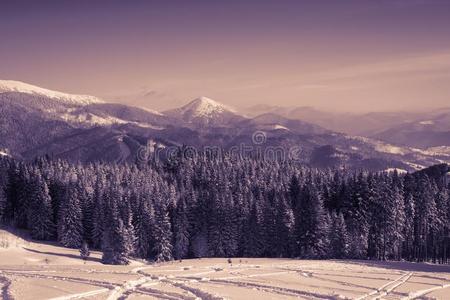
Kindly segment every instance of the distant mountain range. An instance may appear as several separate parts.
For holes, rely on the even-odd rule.
[[[336,113],[320,111],[310,107],[282,107],[263,105],[248,107],[245,111],[249,116],[255,116],[264,113],[274,113],[292,119],[298,119],[319,125],[330,130],[349,134],[374,138],[390,143],[406,146],[424,149],[440,146],[450,146],[450,108],[444,108],[427,112],[375,112],[362,114],[348,113]]]
[[[206,97],[200,97],[179,108],[161,112],[152,111],[147,109],[107,102],[92,96],[74,95],[52,91],[20,82],[0,80],[0,155],[7,155],[22,159],[31,159],[37,156],[46,155],[84,162],[100,161],[133,162],[143,147],[195,146],[200,148],[204,146],[218,146],[226,150],[239,145],[247,145],[259,150],[274,147],[278,149],[301,149],[300,163],[318,167],[335,167],[362,168],[374,170],[397,169],[412,171],[435,163],[450,162],[449,128],[450,124],[449,110],[422,115],[395,113],[378,113],[349,118],[343,115],[321,112],[311,108],[288,108],[258,107],[242,113]],[[364,137],[352,133],[356,129],[367,132]],[[259,134],[262,139],[255,142],[255,133]],[[354,130],[344,130],[346,126]]]

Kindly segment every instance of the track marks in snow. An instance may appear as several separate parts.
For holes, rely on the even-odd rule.
[[[406,282],[414,274],[411,272],[402,275],[396,279],[385,284],[373,291],[369,293],[357,298],[356,300],[360,300],[367,299],[371,297],[374,297],[370,299],[380,299],[385,296],[386,296],[398,287]]]
[[[100,294],[105,293],[110,291],[109,289],[103,288],[104,289],[100,289],[92,291],[81,293],[58,297],[49,299],[50,300],[63,300],[82,299],[88,297],[94,296]]]
[[[134,290],[147,282],[153,280],[149,277],[140,277],[142,278],[127,281],[121,286],[116,286],[112,292],[110,294],[107,299],[107,300],[111,300],[126,299],[127,296]]]
[[[308,297],[308,299],[334,299],[332,296],[323,294],[310,292],[287,288],[272,286],[255,283],[249,282],[241,282],[237,281],[221,280],[215,279],[208,282],[227,285],[231,285],[245,288],[249,288],[248,287],[263,291],[270,293],[283,295],[287,296],[302,297]]]
[[[9,292],[9,287],[11,283],[11,281],[6,277],[1,275],[4,272],[0,271],[0,285],[1,294],[0,294],[2,299],[12,299],[12,297]]]
[[[68,281],[76,283],[86,284],[91,285],[98,286],[106,288],[111,289],[115,288],[116,286],[106,281],[101,281],[90,279],[86,279],[77,277],[59,276],[54,276],[38,274],[26,274],[21,272],[9,271],[5,271],[4,274],[21,277],[29,278],[46,279],[58,281]]]
[[[411,293],[406,297],[402,298],[402,300],[408,300],[415,299],[419,297],[423,296],[430,293],[441,289],[445,289],[450,287],[450,282],[449,284],[445,284],[440,286],[436,286],[428,289],[421,290]]]

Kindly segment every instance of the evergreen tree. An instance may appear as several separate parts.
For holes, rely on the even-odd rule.
[[[6,216],[7,200],[6,195],[2,186],[0,184],[0,224],[5,221]]]
[[[151,254],[153,247],[152,234],[153,236],[153,225],[154,213],[153,208],[148,198],[143,197],[139,203],[139,208],[136,215],[135,220],[136,242],[136,256],[143,258],[149,258]]]
[[[185,198],[183,196],[180,200],[176,208],[174,220],[174,259],[181,259],[187,257],[189,249],[189,241],[190,237],[189,232],[190,223],[189,225],[187,206]]]
[[[49,240],[53,238],[55,233],[55,225],[52,220],[52,216],[51,199],[47,185],[39,173],[38,173],[32,177],[30,184],[30,194],[28,218],[28,223],[30,227],[32,238],[39,240]]]
[[[172,251],[173,251],[171,242],[172,240],[172,236],[170,220],[169,215],[167,210],[167,206],[165,203],[161,203],[156,207],[155,216],[155,221],[153,231],[153,237],[154,245],[153,249],[154,257],[157,262],[167,261],[173,259]]]
[[[327,219],[324,212],[322,199],[313,182],[310,180],[303,186],[300,197],[300,203],[296,209],[295,220],[295,230],[297,242],[297,250],[300,256],[318,258],[326,256],[326,249],[328,242],[327,238],[328,228]]]
[[[67,247],[74,248],[79,248],[83,240],[83,233],[82,214],[81,205],[79,201],[79,196],[78,192],[79,190],[77,187],[76,178],[74,177],[66,189],[65,197],[63,203],[61,203],[61,210],[58,223],[58,238],[61,244]]]
[[[329,237],[331,252],[329,257],[341,259],[347,257],[349,252],[349,238],[344,218],[342,213],[336,214],[334,211],[331,215],[330,235]]]
[[[264,249],[264,241],[262,236],[263,232],[263,227],[262,222],[263,219],[261,210],[259,205],[254,201],[251,209],[249,217],[247,221],[244,225],[243,242],[243,256],[248,257],[260,257]]]

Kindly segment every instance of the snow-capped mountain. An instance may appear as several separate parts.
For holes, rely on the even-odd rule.
[[[64,93],[43,88],[29,84],[18,81],[8,80],[0,80],[0,93],[21,93],[39,96],[48,98],[62,102],[66,104],[73,105],[86,105],[96,103],[103,103],[104,101],[94,96],[86,95],[77,95]]]
[[[301,162],[318,167],[342,167],[381,170],[396,168],[411,170],[422,168],[437,163],[450,161],[450,152],[446,149],[436,148],[424,150],[415,149],[367,138],[360,138],[330,130],[301,119],[283,116],[275,113],[265,113],[252,118],[244,117],[225,105],[206,97],[200,97],[179,108],[167,111],[163,114],[136,107],[114,103],[106,103],[95,97],[74,95],[57,92],[14,81],[0,81],[0,157],[6,154],[15,158],[31,159],[37,156],[50,155],[76,161],[89,162],[102,160],[135,162],[137,152],[151,140],[161,145],[184,145],[196,147],[209,146],[217,146],[227,149],[240,145],[255,146],[253,134],[263,131],[265,136],[263,143],[256,145],[261,148],[288,149],[295,147],[301,149]],[[440,113],[438,117],[423,119],[419,124],[426,127],[435,126],[446,122],[446,116]]]
[[[196,127],[208,125],[209,126],[225,126],[230,124],[230,122],[243,119],[243,117],[238,115],[235,110],[210,98],[202,96],[193,100],[184,106],[164,112],[164,114],[180,120],[188,125],[192,125]]]
[[[391,143],[424,149],[432,147],[446,146],[450,146],[450,108],[444,108],[423,114],[418,118],[412,121],[402,123],[396,126],[393,126],[372,136],[375,138]]]

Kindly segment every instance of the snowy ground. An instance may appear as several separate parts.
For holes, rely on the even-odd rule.
[[[54,244],[35,243],[23,240],[7,232],[0,230],[0,293],[4,299],[116,299],[321,299],[450,299],[450,266],[441,266],[400,262],[338,261],[320,261],[277,259],[261,259],[235,258],[230,265],[225,258],[187,260],[155,265],[145,265],[136,261],[128,266],[105,266],[100,263],[100,253],[94,252],[87,262],[82,261],[77,250],[62,248]]]

